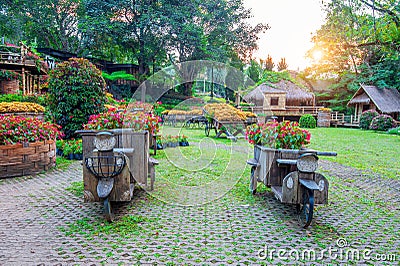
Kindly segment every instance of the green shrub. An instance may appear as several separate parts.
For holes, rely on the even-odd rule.
[[[0,102],[31,102],[39,104],[43,106],[47,105],[46,104],[46,101],[45,96],[41,96],[31,95],[24,96],[21,94],[1,94],[0,97]]]
[[[50,72],[49,79],[49,92],[48,107],[55,121],[61,125],[67,139],[73,137],[76,130],[82,129],[82,125],[88,121],[90,115],[100,113],[104,111],[104,105],[106,102],[105,88],[106,84],[99,70],[91,63],[85,59],[72,58],[68,61],[58,64],[56,68]]]
[[[306,115],[301,116],[299,122],[299,124],[301,128],[315,128],[316,126],[316,120],[313,116],[309,114],[304,114]]]
[[[360,128],[365,130],[370,128],[371,120],[372,122],[373,118],[379,115],[377,111],[373,110],[368,110],[364,112],[363,112],[360,117]]]
[[[396,128],[389,129],[388,132],[389,134],[393,134],[400,135],[400,127],[396,127]]]
[[[380,115],[373,118],[370,125],[370,129],[375,130],[382,131],[386,131],[392,128],[396,127],[396,123],[394,119],[391,116],[387,115]]]

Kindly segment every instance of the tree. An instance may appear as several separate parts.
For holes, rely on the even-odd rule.
[[[0,33],[4,33],[15,41],[19,38],[19,40],[25,40],[32,44],[37,39],[37,45],[43,47],[49,47],[55,49],[72,52],[79,52],[80,46],[80,41],[78,29],[78,12],[80,5],[80,0],[18,0],[20,1],[5,0],[2,10],[2,15],[14,22],[6,28],[0,26]],[[17,29],[15,33],[12,32]]]
[[[306,74],[314,78],[335,77],[336,81],[330,88],[331,102],[344,107],[348,99],[359,87],[359,83],[372,84],[383,87],[392,87],[400,89],[400,36],[399,17],[400,9],[397,0],[352,0],[346,1],[332,0],[325,5],[326,21],[314,35],[312,39],[314,46],[308,53],[309,58],[316,51],[320,51],[324,56],[312,66],[306,70]]]
[[[105,95],[105,89],[106,85],[104,80],[101,75],[101,71],[96,68],[92,63],[85,59],[71,58],[70,60],[59,64],[50,74],[49,79],[49,108],[52,116],[57,124],[61,125],[64,132],[67,138],[71,138],[76,130],[82,129],[82,125],[88,122],[89,116],[93,114],[98,114],[104,110],[104,105],[106,100]]]
[[[263,72],[262,68],[255,60],[251,60],[250,63],[250,65],[246,71],[246,73],[255,83],[259,82],[262,76]]]
[[[278,69],[278,71],[286,70],[288,67],[287,62],[286,64],[286,60],[285,58],[281,58],[280,62],[279,62],[277,67]]]
[[[260,60],[260,63],[263,68],[268,71],[272,71],[275,65],[273,62],[272,58],[269,54],[266,59],[267,60]]]
[[[184,2],[176,0],[106,0],[102,1],[90,0],[34,0],[30,1],[24,0],[15,1],[9,0],[3,0],[7,3],[0,2],[0,21],[6,22],[9,17],[13,22],[0,25],[0,33],[6,33],[16,39],[24,39],[31,43],[37,38],[38,46],[76,53],[80,56],[95,57],[121,63],[131,62],[139,65],[139,81],[143,81],[156,69],[167,65],[189,60],[211,60],[227,63],[231,63],[236,66],[243,67],[242,61],[248,61],[257,46],[258,34],[268,29],[267,25],[259,24],[253,27],[246,22],[251,16],[250,11],[243,6],[242,0],[189,0]],[[13,35],[12,28],[14,24],[22,29]],[[189,82],[183,93],[191,93]],[[171,60],[175,55],[177,60]]]

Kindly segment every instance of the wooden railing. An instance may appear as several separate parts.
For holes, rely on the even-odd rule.
[[[354,125],[358,125],[359,123],[359,116],[357,115],[346,115],[342,113],[336,112],[332,112],[331,115],[331,120],[333,124],[340,124],[344,125],[347,124]]]
[[[35,61],[30,59],[24,59],[21,55],[21,54],[16,53],[4,52],[0,52],[0,62],[3,63],[10,64],[23,65],[32,67],[36,67]]]
[[[0,61],[4,62],[5,63],[15,63],[22,64],[22,58],[21,54],[16,53],[4,52],[0,52]]]
[[[239,108],[245,111],[250,111],[257,114],[273,114],[281,116],[288,115],[286,116],[293,115],[297,115],[310,114],[317,115],[319,109],[324,107],[322,106],[287,106],[283,109],[284,108],[277,108],[271,107],[267,108],[259,106],[249,106]]]

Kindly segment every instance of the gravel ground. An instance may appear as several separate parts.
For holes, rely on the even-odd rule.
[[[309,265],[348,264],[399,265],[400,257],[399,231],[400,227],[400,180],[391,180],[327,161],[321,161],[321,170],[330,180],[330,204],[317,207],[314,224],[306,230],[299,227],[294,206],[279,203],[269,189],[260,189],[251,201],[236,200],[234,195],[228,193],[222,198],[202,206],[184,207],[160,202],[141,190],[137,190],[131,203],[116,206],[117,221],[127,217],[137,217],[138,221],[136,228],[125,228],[129,234],[101,230],[109,225],[102,220],[102,206],[98,203],[83,203],[82,198],[66,190],[73,182],[82,180],[80,162],[73,163],[67,171],[56,170],[37,176],[0,180],[0,242],[0,265],[161,265],[238,265],[305,264]]]

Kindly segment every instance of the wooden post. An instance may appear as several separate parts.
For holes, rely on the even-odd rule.
[[[31,92],[31,78],[29,73],[27,73],[27,86],[26,84],[27,90],[27,91],[28,96]]]
[[[37,76],[37,83],[38,93],[41,94],[40,78],[40,76]]]
[[[22,83],[23,95],[27,94],[26,93],[26,82],[25,77],[26,79],[25,73],[25,69],[23,66],[22,71]]]

